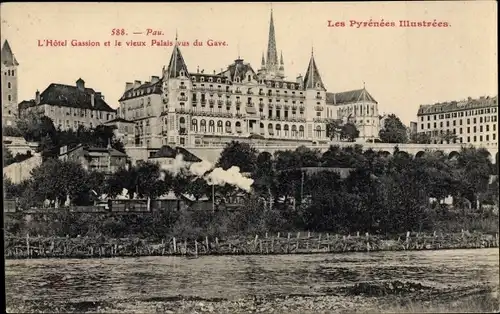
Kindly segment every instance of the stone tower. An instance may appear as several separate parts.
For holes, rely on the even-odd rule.
[[[17,68],[19,64],[16,59],[7,40],[4,41],[1,52],[1,75],[2,73],[1,82],[2,104],[2,126],[13,126],[18,113],[17,104],[18,106],[18,72]]]

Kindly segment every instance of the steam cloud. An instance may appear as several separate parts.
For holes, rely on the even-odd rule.
[[[220,168],[214,168],[213,164],[207,161],[203,161],[191,164],[190,167],[183,159],[183,155],[177,155],[172,164],[166,165],[161,165],[161,170],[170,172],[175,176],[181,173],[183,169],[187,170],[192,174],[203,179],[210,185],[217,185],[222,186],[226,184],[232,185],[248,192],[251,192],[251,186],[254,181],[253,179],[244,177],[240,172],[239,167],[235,166],[232,167],[227,170]],[[162,180],[166,177],[163,172],[160,176]]]

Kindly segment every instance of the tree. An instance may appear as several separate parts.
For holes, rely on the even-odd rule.
[[[2,147],[3,161],[3,167],[5,167],[15,162],[14,157],[11,152],[5,145],[6,144],[2,144],[3,148]]]
[[[384,123],[384,127],[380,130],[379,135],[380,139],[385,143],[407,143],[408,139],[406,127],[396,115],[390,114],[387,118]]]
[[[327,137],[328,137],[332,140],[338,137],[341,133],[342,128],[341,127],[341,122],[338,120],[333,120],[333,119],[329,121],[328,122],[326,126],[326,131]]]
[[[458,136],[454,133],[450,132],[450,130],[447,130],[446,132],[440,135],[441,140],[445,143],[455,143],[458,138]]]
[[[166,186],[163,180],[160,180],[161,175],[160,172],[160,168],[158,164],[151,162],[142,162],[136,167],[137,179],[137,190],[140,197],[156,198],[161,195],[167,192]]]
[[[37,146],[37,152],[41,153],[43,160],[45,160],[49,158],[57,158],[59,155],[59,148],[56,144],[51,136],[48,134],[41,138],[38,148]]]
[[[257,154],[257,150],[248,143],[241,143],[237,141],[232,141],[226,145],[222,152],[220,157],[215,167],[220,167],[226,170],[233,166],[239,167],[241,172],[253,172],[255,168],[256,164]]]
[[[115,197],[122,194],[123,190],[126,189],[129,197],[133,198],[134,194],[138,188],[137,172],[135,167],[128,168],[121,168],[107,178],[105,182],[105,193],[111,197]]]
[[[412,137],[411,141],[416,144],[430,144],[431,142],[431,137],[429,134],[423,133],[415,133],[411,135],[413,136]]]
[[[24,136],[23,135],[23,133],[17,127],[11,126],[3,126],[2,129],[3,129],[2,132],[3,136],[20,137]]]
[[[33,141],[38,142],[44,137],[48,135],[54,140],[56,135],[56,129],[52,121],[49,117],[32,112],[29,112],[22,118],[17,121],[17,127],[22,133],[24,137],[27,141]]]
[[[352,142],[357,138],[359,137],[359,133],[360,133],[355,124],[351,122],[346,122],[341,128],[341,130],[340,135],[341,139],[345,139]]]
[[[70,196],[70,201],[79,197],[83,193],[88,193],[86,186],[81,181],[86,177],[86,173],[81,164],[71,161],[63,161],[56,159],[50,159],[32,170],[32,180],[34,189],[36,192],[37,199],[42,201],[46,199],[53,201],[65,202],[67,196]]]

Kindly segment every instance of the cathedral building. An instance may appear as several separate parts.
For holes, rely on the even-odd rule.
[[[298,144],[326,143],[330,141],[326,132],[326,124],[333,119],[341,119],[355,123],[360,131],[360,138],[367,140],[377,138],[379,129],[378,104],[365,88],[341,93],[327,93],[312,51],[304,78],[300,76],[292,81],[286,79],[282,52],[278,57],[273,17],[271,12],[267,54],[262,56],[260,68],[256,70],[247,62],[239,57],[223,71],[208,73],[199,70],[189,71],[188,66],[183,57],[179,46],[174,46],[168,66],[163,68],[161,77],[153,76],[150,81],[127,83],[117,112],[120,118],[134,123],[134,142],[136,146],[152,149],[163,145],[186,146],[205,146],[224,143],[234,140],[245,140],[282,143],[286,141]]]
[[[19,64],[15,57],[7,40],[5,40],[1,50],[1,75],[2,73],[1,82],[2,106],[2,126],[14,126],[17,115],[18,93],[18,73],[17,68]]]

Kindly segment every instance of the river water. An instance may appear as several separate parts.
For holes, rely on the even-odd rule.
[[[62,259],[6,260],[6,286],[7,306],[13,307],[49,300],[55,304],[90,302],[110,302],[114,304],[151,301],[179,297],[184,298],[223,299],[230,300],[271,295],[324,295],[327,290],[345,287],[361,282],[402,281],[418,282],[424,286],[438,289],[467,287],[480,284],[499,285],[499,249],[477,249],[473,250],[457,250],[359,253],[304,255],[250,256],[205,256],[197,258],[173,257],[157,257],[90,259]]]

